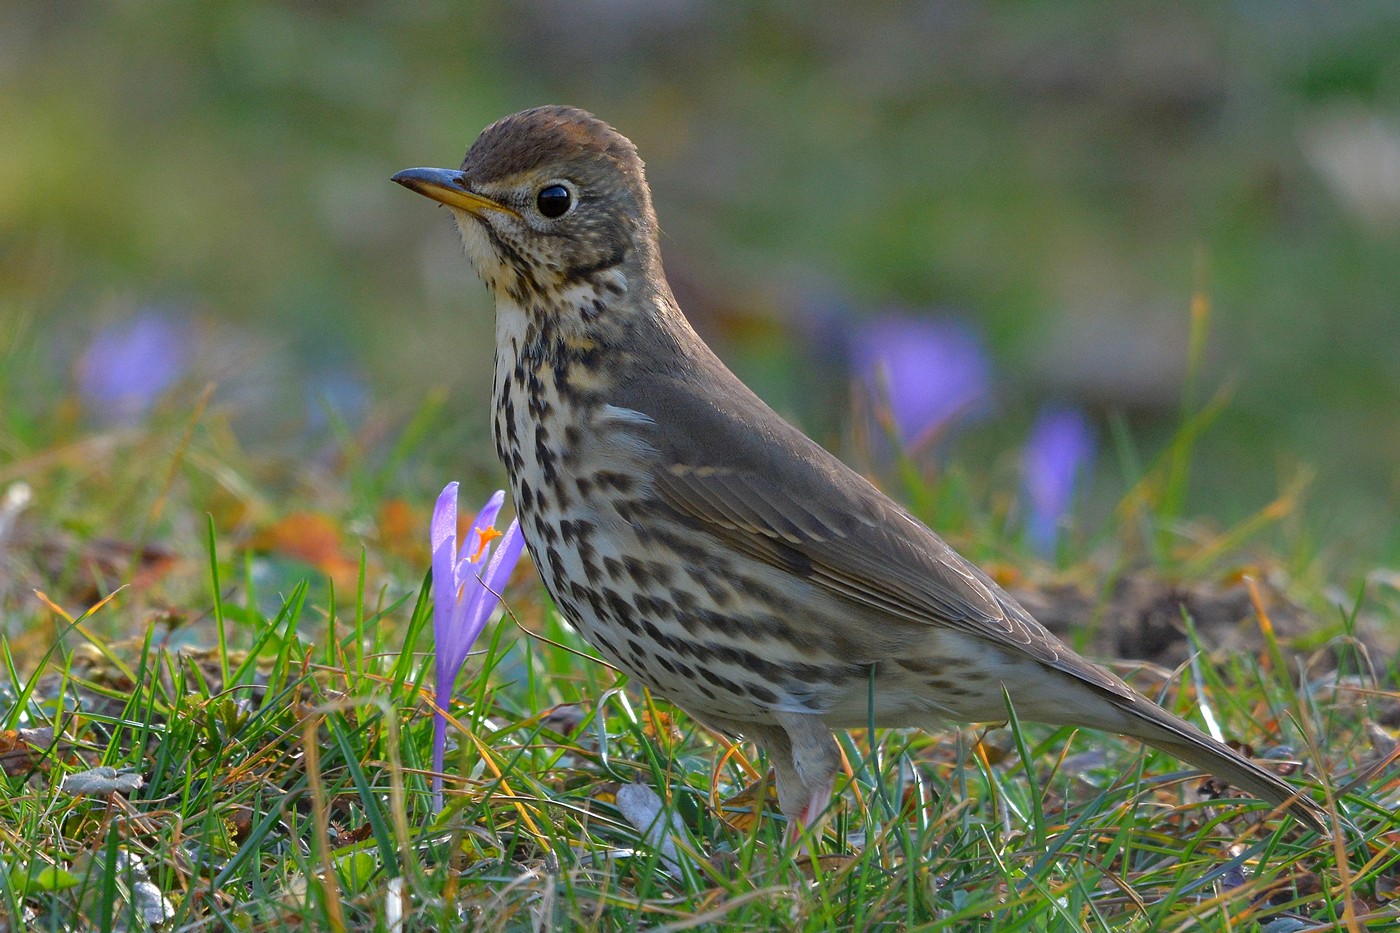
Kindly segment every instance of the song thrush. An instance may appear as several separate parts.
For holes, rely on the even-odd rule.
[[[1231,782],[1322,830],[1321,810],[1286,783],[1131,689],[1122,680],[1064,646],[986,575],[874,486],[778,416],[738,379],[697,336],[677,305],[662,268],[655,215],[641,160],[632,142],[584,110],[549,105],[506,117],[481,132],[459,170],[415,168],[393,175],[393,180],[452,209],[470,260],[495,297],[494,437],[531,555],[560,611],[608,661],[717,730],[750,738],[766,751],[774,768],[780,807],[793,826],[818,819],[830,800],[841,757],[831,730],[865,725],[930,727],[945,721],[1004,721],[1007,693],[1023,719],[1095,728],[1135,737]]]

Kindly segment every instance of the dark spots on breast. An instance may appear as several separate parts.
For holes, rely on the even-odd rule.
[[[517,501],[517,507],[520,512],[530,512],[534,507],[534,495],[528,481],[521,479],[518,484],[518,488],[516,497]]]
[[[634,603],[638,604],[640,610],[642,603],[638,603],[638,599],[644,600],[647,608],[644,612],[659,619],[675,619],[677,615],[677,609],[674,604],[658,597],[648,597],[643,594],[637,594],[634,598]]]
[[[729,578],[730,585],[743,595],[786,614],[796,613],[797,608],[792,600],[753,576],[735,575]]]
[[[609,470],[599,470],[594,473],[593,479],[601,491],[614,490],[625,494],[630,492],[635,488],[636,482],[634,477],[630,474]]]
[[[693,581],[702,586],[712,601],[721,607],[728,606],[732,600],[731,591],[712,569],[701,566],[687,565],[685,569],[687,574]]]
[[[683,564],[698,565],[704,564],[709,552],[703,547],[695,543],[684,536],[668,531],[656,532],[656,537],[679,558]]]
[[[642,624],[631,611],[631,607],[623,596],[615,590],[605,586],[602,590],[602,603],[606,608],[606,612],[599,612],[600,616],[609,619],[625,628],[634,634],[640,635],[643,630]]]
[[[591,495],[593,487],[592,481],[581,476],[576,478],[575,485],[578,494],[586,499]]]
[[[606,608],[603,598],[597,589],[584,586],[581,582],[575,581],[572,585],[577,597],[588,603],[594,618],[600,620],[606,618]]]
[[[610,587],[604,587],[602,590],[603,598],[613,618],[618,619],[630,615],[629,607],[626,601],[618,591]]]
[[[743,685],[743,691],[756,700],[765,704],[776,705],[779,698],[773,691],[759,684],[747,683]]]
[[[536,512],[531,522],[538,538],[551,547],[557,544],[560,536],[557,527],[546,519],[542,513]]]
[[[546,485],[555,486],[558,481],[556,466],[556,455],[554,451],[548,444],[548,433],[541,428],[536,431],[535,450],[535,458]]]
[[[684,590],[677,590],[672,593],[672,599],[678,611],[680,620],[683,624],[690,623],[698,609],[698,600],[694,593]]]
[[[739,634],[745,627],[739,619],[731,615],[710,610],[702,610],[695,615],[704,629],[721,633],[732,637]]]
[[[743,696],[744,690],[740,684],[726,677],[721,676],[709,668],[701,668],[700,672],[703,677],[730,696]]]
[[[511,446],[515,446],[518,442],[517,428],[515,418],[515,408],[513,398],[507,397],[503,403],[502,408],[503,421],[506,437]]]
[[[936,677],[942,675],[946,665],[942,660],[936,659],[912,658],[898,658],[893,661],[899,667],[912,673],[930,675]]]
[[[868,666],[856,663],[837,663],[818,665],[788,662],[780,665],[751,652],[728,645],[710,643],[707,647],[708,654],[715,660],[723,662],[756,675],[771,684],[804,685],[822,684],[835,686],[868,676]]]
[[[643,617],[641,620],[641,626],[649,638],[662,649],[668,651],[672,650],[672,645],[673,639],[662,631],[649,618]]]
[[[595,298],[581,304],[579,308],[580,317],[587,323],[593,323],[600,319],[606,312],[606,305],[601,299]]]
[[[628,554],[624,561],[625,567],[630,578],[636,585],[642,588],[650,587],[651,575],[646,563]]]
[[[582,563],[584,575],[592,583],[600,582],[600,576],[596,560],[597,552],[590,538],[584,537],[578,541],[575,549]]]
[[[567,578],[562,557],[554,547],[546,547],[546,556],[547,562],[554,580],[561,584]]]

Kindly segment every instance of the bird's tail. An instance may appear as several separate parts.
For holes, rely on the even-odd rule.
[[[1328,813],[1311,799],[1277,775],[1262,768],[1190,724],[1153,705],[1131,702],[1122,708],[1143,726],[1130,734],[1275,806],[1286,806],[1288,812],[1323,835],[1330,835]]]

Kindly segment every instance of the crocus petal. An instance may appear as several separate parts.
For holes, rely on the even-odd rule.
[[[432,563],[435,641],[440,645],[444,638],[444,628],[449,627],[456,599],[457,585],[455,559],[457,551],[457,482],[450,482],[442,491],[433,510],[430,529],[430,541],[432,553]]]
[[[460,624],[462,636],[468,640],[468,644],[475,641],[499,603],[499,594],[517,563],[523,547],[523,536],[519,533],[518,521],[513,521],[479,578],[468,584],[469,591],[464,603]]]
[[[969,326],[951,318],[924,318],[894,314],[866,323],[856,336],[853,349],[855,367],[880,402],[888,405],[903,444],[915,449],[959,420],[979,414],[990,396],[991,364],[978,333]]]
[[[524,543],[517,521],[512,521],[481,576],[481,584],[475,593],[469,621],[479,631],[499,604],[499,594],[507,582],[521,554]]]
[[[504,490],[497,490],[478,513],[472,522],[474,532],[479,532],[483,530],[493,528],[495,520],[504,502]],[[466,580],[476,574],[466,571],[463,565],[472,563],[471,558],[477,547],[478,533],[472,533],[461,545],[457,558],[457,582],[459,586]]]
[[[1027,529],[1033,544],[1043,551],[1053,548],[1060,524],[1071,508],[1080,477],[1093,459],[1095,443],[1091,426],[1081,410],[1051,405],[1040,412],[1027,440],[1024,457],[1024,488],[1028,506]]]
[[[179,380],[189,368],[195,347],[194,333],[187,319],[157,310],[148,308],[134,318],[107,326],[94,336],[77,367],[79,389],[86,402],[107,418],[119,421],[131,421],[147,412],[159,397]]]
[[[517,520],[513,520],[501,539],[495,545],[495,550],[482,576],[484,588],[494,593],[499,593],[507,581],[521,555],[524,545],[524,540]]]

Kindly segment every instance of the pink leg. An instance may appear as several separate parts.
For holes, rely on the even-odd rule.
[[[778,774],[779,803],[789,820],[789,840],[796,838],[802,828],[813,829],[824,815],[830,804],[841,760],[839,749],[829,729],[818,715],[781,713],[776,717],[789,746],[790,764],[785,768],[777,764],[778,754],[772,753]]]

